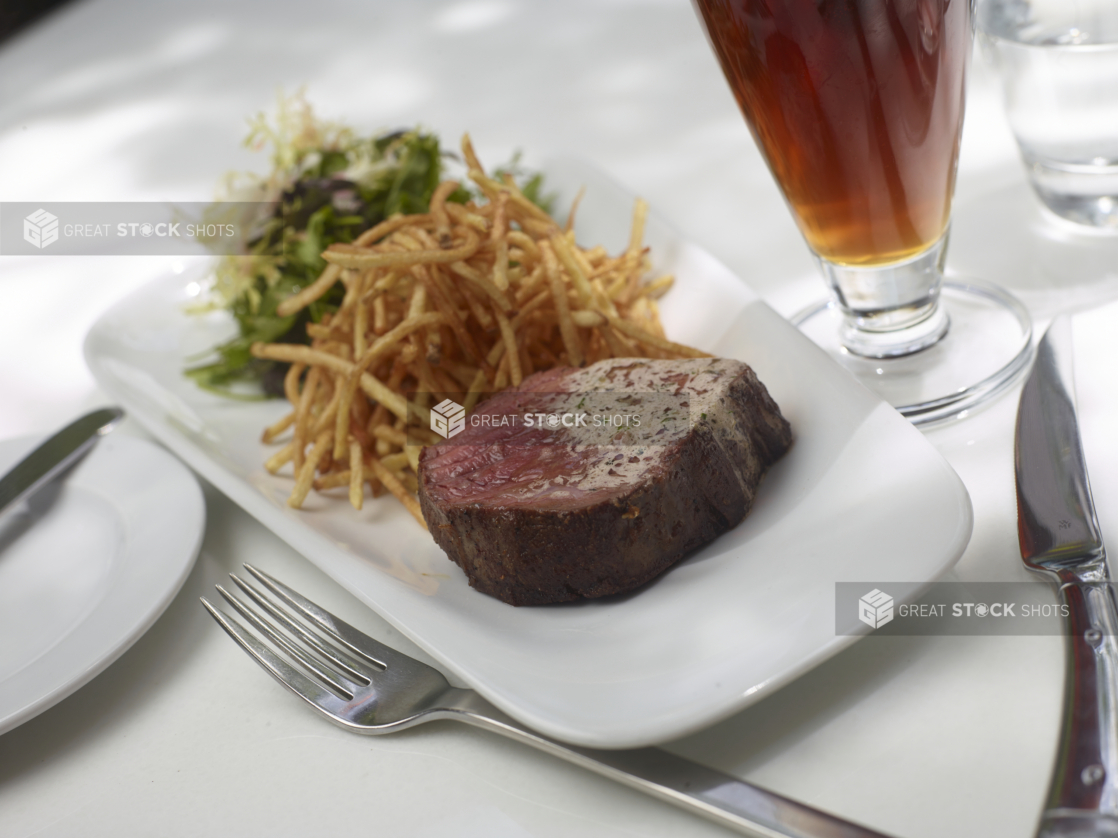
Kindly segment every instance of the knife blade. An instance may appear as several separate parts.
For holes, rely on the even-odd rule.
[[[59,475],[85,455],[100,438],[111,431],[124,415],[123,410],[116,408],[104,408],[92,412],[76,420],[50,437],[8,471],[0,480],[0,514],[22,499],[29,496]]]
[[[1067,656],[1063,720],[1055,767],[1038,833],[1045,838],[1097,835],[1118,835],[1118,609],[1107,569],[1105,549],[1094,508],[1078,427],[1073,370],[1071,320],[1065,315],[1054,320],[1038,348],[1034,367],[1024,386],[1017,414],[1015,460],[1020,552],[1026,567],[1047,577],[1056,586],[1066,620]]]

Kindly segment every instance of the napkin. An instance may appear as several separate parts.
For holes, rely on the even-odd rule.
[[[1093,495],[1103,537],[1108,547],[1112,563],[1118,562],[1118,302],[1074,315],[1073,322],[1075,378],[1081,435]],[[1112,578],[1118,578],[1113,573],[1118,564],[1112,564]]]

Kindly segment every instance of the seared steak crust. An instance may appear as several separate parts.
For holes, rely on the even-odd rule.
[[[669,443],[641,449],[642,457],[626,458],[622,476],[610,467],[607,477],[597,460],[587,464],[584,451],[569,443],[550,444],[474,431],[474,426],[420,454],[419,499],[432,535],[448,556],[462,568],[474,588],[514,605],[545,604],[626,592],[652,579],[693,550],[738,524],[748,513],[765,470],[791,445],[791,430],[775,403],[748,365],[723,359],[666,360],[612,359],[581,370],[555,370],[529,377],[518,389],[496,395],[482,406],[491,415],[521,413],[533,393],[580,392],[608,380],[611,386],[646,392],[656,386],[689,399],[690,421]],[[490,479],[496,464],[504,468],[499,479]]]

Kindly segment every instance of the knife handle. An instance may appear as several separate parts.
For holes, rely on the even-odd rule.
[[[1067,656],[1063,726],[1056,765],[1038,835],[1042,838],[1071,838],[1075,836],[1118,836],[1118,613],[1114,589],[1105,576],[1105,568],[1093,571],[1056,570],[1061,603],[1066,606]]]

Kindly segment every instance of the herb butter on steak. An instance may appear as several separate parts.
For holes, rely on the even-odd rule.
[[[750,509],[763,473],[787,451],[793,437],[788,423],[749,365],[728,359],[649,360],[612,358],[581,369],[561,368],[528,376],[520,386],[494,395],[475,410],[460,433],[422,451],[419,466],[419,501],[432,535],[449,557],[463,569],[472,587],[513,605],[545,604],[626,592],[652,579],[690,552],[740,523]],[[595,413],[616,414],[623,409],[642,417],[639,433],[609,425],[602,429],[584,421],[578,428],[540,421],[540,417]],[[536,416],[529,426],[523,417]]]

